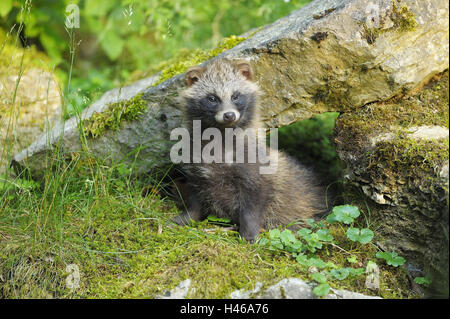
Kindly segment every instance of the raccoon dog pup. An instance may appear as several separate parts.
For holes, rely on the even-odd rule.
[[[271,159],[278,157],[277,162],[277,171],[273,174],[261,174],[259,168],[263,165],[258,162],[210,163],[190,163],[182,164],[181,169],[186,177],[186,183],[182,188],[181,194],[185,209],[181,214],[172,220],[179,225],[186,225],[191,219],[196,221],[204,219],[210,214],[220,217],[230,218],[232,222],[238,224],[240,235],[252,243],[261,229],[268,229],[281,225],[286,225],[298,219],[315,218],[326,214],[325,199],[325,189],[319,185],[318,180],[312,171],[301,165],[285,154],[275,149],[267,149]],[[253,78],[253,72],[249,63],[243,60],[233,61],[226,59],[217,59],[202,67],[193,67],[186,72],[186,89],[182,92],[180,99],[184,107],[186,126],[193,137],[193,120],[200,120],[202,133],[205,129],[213,127],[218,129],[224,134],[225,128],[242,129],[264,127],[259,118],[258,106],[261,93]],[[243,151],[248,152],[247,141]],[[208,143],[201,141],[202,147]],[[225,147],[221,154],[225,153]]]

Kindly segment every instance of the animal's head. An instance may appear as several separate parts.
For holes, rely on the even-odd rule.
[[[202,67],[199,66],[191,68],[187,71],[185,77],[187,86],[182,95],[186,109],[187,121],[198,120],[202,120],[202,127],[218,127],[216,128],[237,127],[245,128],[252,125],[252,121],[257,120],[258,115],[257,110],[258,99],[260,92],[257,86],[253,81],[253,71],[249,63],[243,60],[232,61],[227,59],[219,59],[211,62],[207,65]]]

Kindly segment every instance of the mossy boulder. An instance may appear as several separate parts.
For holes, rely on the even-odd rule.
[[[362,0],[336,0],[324,2],[316,0],[272,24],[240,37],[233,37],[224,41],[215,49],[183,53],[180,57],[163,66],[161,72],[123,88],[118,88],[109,92],[83,112],[81,116],[72,118],[41,137],[27,149],[18,154],[14,159],[14,163],[19,169],[27,166],[34,175],[43,168],[40,156],[53,148],[62,137],[61,145],[65,152],[79,151],[83,149],[80,134],[80,124],[103,119],[110,121],[109,117],[94,115],[111,109],[111,104],[131,105],[127,102],[141,93],[147,107],[139,117],[126,120],[120,114],[110,124],[94,123],[99,128],[110,128],[85,140],[87,148],[100,157],[111,161],[121,160],[133,166],[138,174],[169,165],[168,148],[171,144],[167,142],[170,130],[181,124],[181,112],[175,98],[184,86],[183,73],[187,67],[219,57],[243,58],[252,62],[258,82],[265,94],[262,104],[262,117],[268,127],[280,127],[328,111],[344,111],[355,110],[370,102],[388,99],[400,93],[412,90],[426,82],[434,75],[448,68],[448,46],[444,46],[448,38],[448,2],[439,0],[430,5],[425,2],[383,0],[374,5]],[[367,29],[377,33],[376,38],[368,40]],[[139,153],[133,152],[139,146]]]
[[[347,164],[346,183],[348,187],[360,189],[372,206],[372,217],[377,220],[378,230],[383,239],[377,243],[388,251],[395,250],[408,259],[411,268],[421,269],[424,273],[433,275],[435,284],[440,284],[437,288],[441,294],[448,294],[448,198],[449,133],[448,70],[442,74],[437,76],[416,95],[407,97],[400,96],[387,101],[372,103],[354,112],[341,114],[336,123],[335,134],[338,155]]]
[[[49,60],[46,56],[33,47],[25,48],[19,48],[2,33],[0,38],[0,144],[5,146],[0,165],[0,174],[4,171],[7,165],[6,158],[10,158],[15,153],[31,144],[34,140],[46,130],[52,127],[61,117],[61,96],[58,83],[53,73],[48,66]]]

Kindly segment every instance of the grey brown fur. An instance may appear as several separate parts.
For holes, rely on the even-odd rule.
[[[183,164],[182,168],[187,180],[181,191],[185,205],[185,211],[173,220],[183,226],[191,220],[201,220],[210,214],[229,218],[239,226],[240,235],[249,241],[253,241],[261,229],[268,229],[281,225],[286,225],[298,219],[315,218],[326,214],[326,201],[324,188],[319,185],[318,180],[312,171],[296,162],[285,154],[274,149],[270,149],[270,155],[273,160],[278,154],[278,168],[276,174],[260,174],[260,163],[219,163]],[[187,88],[181,93],[181,100],[185,109],[186,126],[192,130],[192,120],[201,120],[202,130],[211,127],[217,127],[223,132],[225,127],[240,128],[245,129],[250,127],[255,128],[263,127],[259,119],[258,105],[261,93],[253,78],[252,69],[247,61],[232,61],[225,59],[219,59],[211,62],[204,67],[194,67],[186,73]],[[222,115],[223,110],[232,110],[226,114],[235,113],[235,116]],[[234,122],[220,123],[216,120],[223,121],[232,119],[236,118]]]

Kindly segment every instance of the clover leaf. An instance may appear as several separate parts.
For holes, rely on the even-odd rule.
[[[350,263],[357,263],[357,256],[353,255],[349,257],[347,257],[347,261]]]
[[[297,233],[299,236],[304,237],[310,234],[311,234],[312,231],[310,229],[306,228],[302,228],[298,230]]]
[[[280,238],[281,233],[279,229],[272,229],[269,231],[269,235],[270,239],[276,239]]]
[[[343,280],[350,276],[356,277],[361,275],[365,272],[363,268],[357,268],[345,267],[347,268],[343,268],[333,269],[329,271],[329,275],[336,279],[341,280]]]
[[[345,268],[349,270],[350,274],[350,276],[352,276],[356,277],[361,275],[364,274],[365,270],[362,268]]]
[[[295,243],[297,240],[294,235],[290,230],[287,229],[282,232],[281,232],[280,236],[281,242],[285,245],[289,245]]]
[[[309,259],[309,266],[320,268],[323,268],[327,266],[327,262],[326,264],[322,259],[313,257]]]
[[[319,296],[323,296],[328,294],[331,287],[330,286],[328,283],[322,283],[315,287],[313,290],[314,295]]]
[[[306,255],[302,254],[298,254],[296,257],[297,262],[302,265],[306,267],[312,267],[321,268],[325,268],[328,264],[319,258],[311,257],[313,258],[308,258]]]
[[[316,232],[318,236],[318,239],[325,242],[332,242],[334,238],[333,237],[330,233],[328,229],[321,229]]]
[[[350,205],[342,205],[338,206],[335,206],[333,209],[331,214],[327,216],[326,220],[330,223],[338,222],[342,222],[345,224],[351,224],[360,214],[358,207]]]
[[[396,252],[377,252],[376,255],[377,258],[384,259],[387,263],[387,264],[392,266],[397,267],[404,264],[405,263],[405,259],[397,254]]]
[[[349,268],[342,268],[338,269],[333,269],[329,272],[331,276],[335,278],[336,279],[340,280],[344,280],[346,278],[350,275],[350,271]]]
[[[367,228],[362,229],[350,227],[347,231],[346,233],[348,238],[354,242],[358,242],[362,244],[366,244],[370,242],[374,236],[374,235],[373,231]]]
[[[296,257],[296,261],[300,264],[304,266],[308,267],[310,266],[308,257],[306,255],[302,254],[298,254]]]
[[[416,277],[414,278],[414,282],[418,284],[423,285],[426,287],[427,287],[431,284],[432,280],[430,276],[425,276],[427,277]]]
[[[305,228],[301,228],[297,233],[298,235],[304,239],[306,243],[305,248],[312,252],[316,252],[316,249],[321,249],[323,245],[322,242],[328,239],[333,239],[333,237],[327,232],[329,231],[325,229],[317,231],[316,233],[312,233],[311,229]]]
[[[317,272],[312,274],[312,279],[319,283],[320,284],[326,283],[327,279],[325,275],[321,273],[320,273]]]

